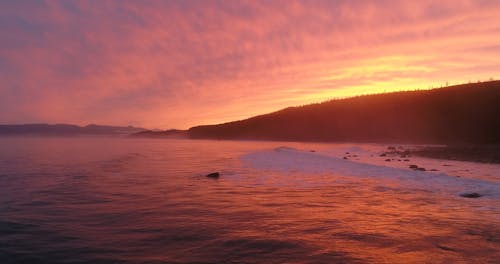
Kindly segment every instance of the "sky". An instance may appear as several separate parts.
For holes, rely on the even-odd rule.
[[[426,89],[451,84],[500,79],[500,0],[376,1],[363,0],[295,1],[290,0],[212,1],[113,0],[59,1],[0,0],[0,123],[53,123],[131,125],[153,129],[186,128],[197,125],[218,123],[241,119],[278,110],[287,107],[358,95],[403,90]]]

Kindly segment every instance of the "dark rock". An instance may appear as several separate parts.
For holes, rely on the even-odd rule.
[[[430,169],[430,171],[439,171],[436,169]]]
[[[461,197],[470,198],[478,198],[482,196],[481,194],[473,192],[474,193],[464,193],[460,194]]]
[[[350,152],[346,152],[345,154],[350,154]]]
[[[404,159],[403,161],[407,162],[411,161],[409,159]]]
[[[384,157],[388,155],[386,153],[382,153],[381,155],[380,153],[380,157]]]
[[[317,152],[314,150],[310,150],[310,152]]]
[[[414,170],[422,171],[426,171],[426,169],[422,167],[419,167]]]
[[[412,169],[416,169],[419,167],[416,165],[409,165],[409,168]]]
[[[219,172],[216,172],[208,174],[207,173],[206,177],[211,178],[218,178],[220,177],[220,173]]]
[[[441,249],[447,251],[457,251],[456,249],[449,247],[437,244],[436,246]]]
[[[347,157],[344,156],[343,159],[346,160],[347,160]]]
[[[392,160],[390,159],[385,159],[386,162],[390,162]]]

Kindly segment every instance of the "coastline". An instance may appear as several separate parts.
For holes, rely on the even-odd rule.
[[[483,163],[487,163],[500,164],[500,145],[480,145],[458,146],[451,146],[432,146],[420,147],[410,150],[410,153],[417,156],[435,159],[450,160],[465,161]]]

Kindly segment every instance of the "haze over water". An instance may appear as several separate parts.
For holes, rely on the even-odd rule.
[[[385,171],[403,174],[393,168],[363,167],[376,169],[362,177],[339,173],[334,167],[316,171],[307,170],[307,164],[320,165],[326,157],[315,156],[310,150],[322,153],[340,151],[350,145],[271,142],[86,138],[36,138],[0,138],[0,259],[5,263],[251,263],[495,263],[500,257],[500,209],[498,205],[498,177],[490,173],[498,168],[479,164],[454,162],[454,166],[466,166],[479,176],[473,183],[490,185],[492,192],[478,199],[461,198],[452,188],[460,182],[429,188],[405,183],[405,178],[379,175]],[[270,160],[278,164],[285,164],[286,156],[303,155],[303,161],[285,168],[265,167],[265,155],[280,155]],[[217,180],[206,178],[204,174],[220,171],[222,176]],[[446,178],[438,174],[423,173],[410,175],[426,179],[432,176]],[[354,149],[369,149],[374,146],[363,145]],[[281,146],[291,147],[309,152],[298,152]]]

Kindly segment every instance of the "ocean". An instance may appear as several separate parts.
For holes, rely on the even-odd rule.
[[[388,161],[378,155],[388,146],[373,144],[354,144],[154,139],[87,137],[60,138],[40,137],[0,137],[0,263],[360,263],[500,263],[500,165],[437,160],[413,157],[407,162],[396,159]],[[407,166],[414,163],[426,167],[428,171],[413,171]],[[467,199],[460,194],[477,192],[483,197]],[[211,172],[221,172],[218,179],[204,177]]]

